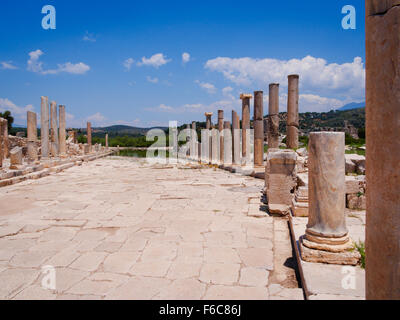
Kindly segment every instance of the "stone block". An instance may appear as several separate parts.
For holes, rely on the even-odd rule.
[[[10,152],[10,163],[12,166],[17,165],[22,165],[23,161],[23,155],[22,148],[20,147],[14,147]]]

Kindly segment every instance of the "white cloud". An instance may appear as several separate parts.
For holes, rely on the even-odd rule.
[[[81,62],[76,64],[70,63],[72,62],[67,62],[63,64],[58,64],[58,69],[53,69],[43,70],[43,63],[39,61],[40,57],[44,54],[40,49],[29,53],[29,59],[27,63],[27,70],[32,72],[39,73],[44,75],[51,74],[57,74],[63,72],[73,74],[84,74],[90,70],[89,66]]]
[[[134,60],[135,59],[129,58],[125,60],[123,64],[127,72],[128,71],[131,69],[131,68],[134,62]]]
[[[30,71],[40,73],[43,71],[42,66],[42,62],[39,62],[39,59],[42,54],[43,56],[43,52],[39,49],[38,50],[30,52],[29,55],[30,57],[27,63],[27,70]]]
[[[24,107],[17,106],[17,105],[8,99],[6,98],[0,98],[0,112],[9,111],[10,111],[12,116],[18,121],[25,121],[26,119],[26,115],[27,111],[34,111],[34,109],[33,105],[29,104]],[[20,124],[24,124],[22,123],[17,123]]]
[[[185,64],[190,61],[190,54],[186,52],[185,51],[182,55],[182,60],[183,64]]]
[[[153,78],[152,78],[149,76],[146,77],[146,78],[148,82],[154,83],[158,83],[159,81],[159,80],[157,77]]]
[[[223,87],[222,92],[223,96],[227,97],[233,100],[236,98],[232,95],[233,88],[229,86],[228,86],[224,88]]]
[[[225,78],[237,85],[249,86],[258,86],[265,89],[269,83],[275,82],[280,83],[282,87],[287,88],[287,76],[290,74],[300,74],[300,87],[303,93],[312,94],[318,94],[324,96],[334,96],[338,98],[349,100],[359,100],[364,98],[365,90],[365,69],[361,57],[356,57],[352,62],[340,64],[334,63],[329,63],[324,59],[307,56],[302,59],[280,60],[267,58],[263,59],[255,59],[247,57],[239,58],[220,57],[206,61],[205,68],[222,73]]]
[[[322,97],[317,95],[309,94],[299,94],[299,106],[300,112],[325,112],[342,107],[346,103],[338,99]],[[285,105],[285,109],[287,108]]]
[[[88,117],[87,116],[87,121],[90,121],[98,124],[103,123],[106,119],[106,117],[100,113],[98,112],[94,114]]]
[[[92,34],[87,31],[86,30],[84,37],[82,39],[83,41],[92,42],[96,42],[96,38],[95,38],[94,34]]]
[[[2,61],[4,62],[0,62],[1,68],[2,69],[6,69],[11,70],[18,69],[17,67],[12,64],[12,61]]]
[[[200,82],[199,80],[195,80],[195,84],[196,82],[202,89],[206,90],[209,94],[213,94],[216,93],[216,88],[213,84],[204,82]]]
[[[166,64],[171,61],[171,59],[167,59],[162,53],[157,53],[159,54],[155,54],[149,58],[143,57],[142,56],[141,62],[138,62],[137,65],[140,66],[144,65],[147,66],[151,66],[157,68],[158,68],[161,66]]]

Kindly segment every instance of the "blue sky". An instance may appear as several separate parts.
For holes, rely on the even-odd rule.
[[[225,109],[226,118],[230,119],[232,109],[241,110],[240,92],[251,93],[256,90],[264,90],[264,114],[268,108],[268,83],[280,82],[280,107],[283,112],[286,108],[287,74],[300,73],[300,111],[326,111],[350,102],[364,101],[365,66],[364,1],[359,0],[301,1],[296,0],[280,1],[127,1],[123,0],[105,1],[40,1],[32,0],[18,1],[2,0],[0,6],[0,112],[8,108],[15,114],[17,124],[25,124],[26,110],[40,111],[40,96],[46,96],[60,104],[66,105],[68,115],[67,126],[83,126],[88,119],[96,126],[115,124],[125,124],[143,127],[167,125],[169,120],[178,120],[180,124],[195,120],[204,121],[204,111],[212,111],[216,121],[216,110]],[[341,21],[344,16],[341,12],[343,5],[352,5],[356,8],[357,30],[343,30]],[[43,5],[53,5],[56,10],[56,30],[43,30],[41,23],[44,16],[41,12]]]

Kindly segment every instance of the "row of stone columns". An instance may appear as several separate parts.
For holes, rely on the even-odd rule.
[[[50,104],[50,111],[49,108],[49,104],[48,97],[41,96],[41,159],[47,159],[51,156],[56,157],[60,156],[64,158],[67,154],[66,143],[66,115],[65,106],[61,104],[58,108],[58,119],[57,116],[57,104],[54,100]],[[27,119],[28,157],[30,161],[35,161],[38,157],[36,148],[37,134],[37,118],[36,113],[27,111]]]

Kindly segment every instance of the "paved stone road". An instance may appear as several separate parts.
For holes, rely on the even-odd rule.
[[[115,159],[103,159],[71,168],[62,173],[0,189],[0,299],[7,299],[303,299],[302,290],[298,289],[293,270],[285,265],[291,254],[290,242],[286,222],[272,217],[250,217],[248,213],[256,198],[260,198],[264,181],[232,174],[216,169],[159,168],[125,158]],[[56,290],[42,288],[42,266],[54,266],[56,271]]]

